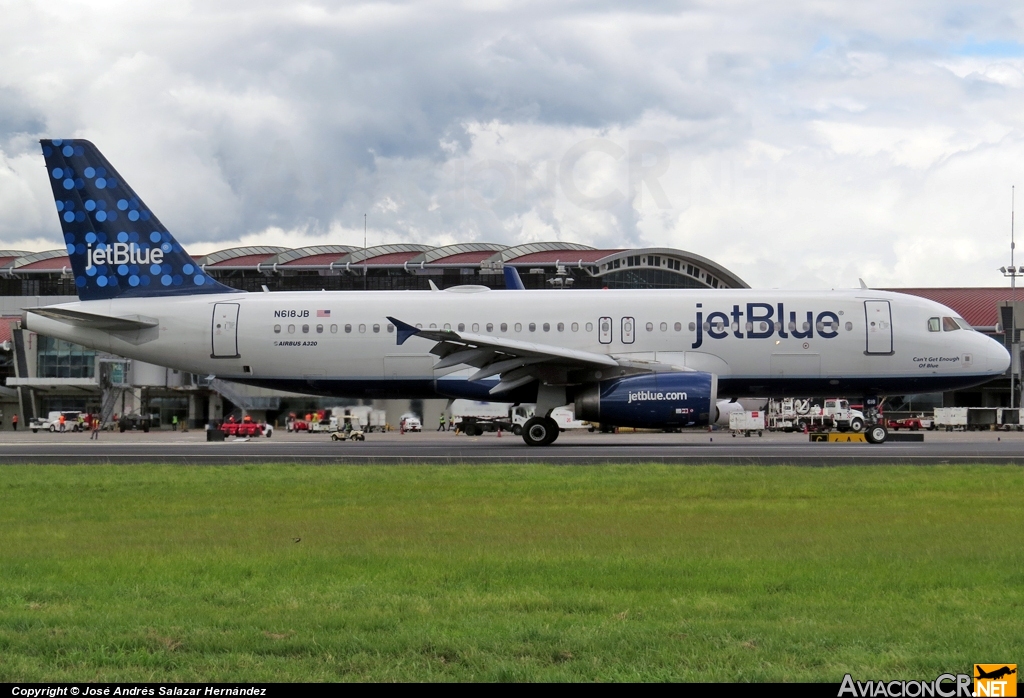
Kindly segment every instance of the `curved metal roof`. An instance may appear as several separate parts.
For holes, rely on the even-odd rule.
[[[339,258],[359,248],[353,246],[343,245],[319,245],[300,248],[287,249],[279,254],[272,260],[267,260],[268,263],[286,264],[296,262],[301,263],[305,258],[320,257],[334,255]]]
[[[288,250],[289,248],[273,246],[245,246],[216,251],[195,260],[199,265],[215,265],[230,260],[246,257],[263,255],[264,256],[276,255]]]
[[[339,264],[350,263],[355,264],[367,260],[371,262],[374,258],[397,253],[408,252],[424,252],[435,248],[431,246],[418,244],[398,243],[400,244],[388,244],[371,247],[365,249],[358,248],[344,257],[338,262]]]
[[[11,267],[16,262],[18,258],[21,258],[31,254],[30,252],[13,250],[0,250],[0,268],[4,268]]]
[[[538,252],[566,250],[564,251],[577,250],[593,250],[597,248],[577,243],[563,242],[534,242],[506,248],[486,260],[490,262],[507,262],[512,261],[519,257]]]
[[[443,260],[447,258],[471,252],[495,252],[507,249],[506,245],[495,243],[461,243],[433,248],[409,260],[409,264],[418,264],[422,263],[429,264]]]
[[[57,266],[47,265],[47,269],[59,269],[63,266],[70,266],[70,259],[67,258],[67,249],[55,249],[29,254],[16,260],[10,268],[15,270],[31,266],[47,260],[63,258],[63,263]]]
[[[603,266],[612,261],[632,256],[642,256],[655,255],[679,260],[684,263],[693,265],[710,274],[721,282],[727,288],[751,288],[747,283],[724,267],[709,259],[697,254],[674,248],[657,248],[638,248],[619,251],[597,260],[597,263],[601,265],[597,275],[602,275],[616,272],[622,269],[607,269]]]

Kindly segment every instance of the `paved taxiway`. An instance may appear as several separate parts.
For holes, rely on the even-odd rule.
[[[929,464],[952,463],[991,463],[1024,465],[1024,433],[983,432],[961,433],[927,432],[924,443],[851,444],[812,443],[802,434],[766,434],[762,437],[733,437],[727,432],[612,434],[565,432],[552,447],[530,448],[512,434],[469,437],[452,433],[371,434],[364,443],[332,442],[327,434],[289,434],[280,430],[271,438],[206,443],[204,431],[133,433],[103,432],[100,439],[92,442],[86,434],[60,434],[0,431],[0,463],[136,463],[140,462],[222,464],[278,462],[371,464],[458,463],[530,463],[576,464],[656,462],[682,464],[792,464],[810,466],[886,463]]]

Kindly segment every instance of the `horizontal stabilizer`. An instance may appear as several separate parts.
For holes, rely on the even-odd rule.
[[[26,311],[79,327],[111,331],[135,331],[148,329],[159,326],[159,319],[138,315],[132,315],[115,317],[56,307],[47,307],[26,309]]]

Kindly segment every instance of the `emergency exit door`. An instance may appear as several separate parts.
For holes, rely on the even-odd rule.
[[[873,300],[864,301],[866,320],[866,354],[888,355],[893,353],[893,346],[891,310],[889,301]]]
[[[239,358],[237,347],[237,325],[239,310],[239,303],[218,303],[214,305],[212,323],[212,351],[211,358]]]

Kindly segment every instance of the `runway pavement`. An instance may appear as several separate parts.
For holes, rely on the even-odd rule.
[[[680,464],[796,465],[809,466],[892,464],[990,463],[1024,465],[1024,434],[1015,432],[926,433],[924,443],[851,444],[837,443],[810,443],[806,434],[766,434],[762,437],[733,437],[727,432],[608,434],[566,431],[553,446],[532,449],[512,434],[469,437],[452,433],[370,434],[364,443],[332,442],[327,434],[288,434],[280,430],[271,438],[206,443],[204,431],[133,433],[103,432],[98,441],[91,441],[87,434],[56,434],[0,431],[0,463],[161,463],[223,465],[278,462],[332,464],[377,464],[526,463],[577,464],[654,462]]]

